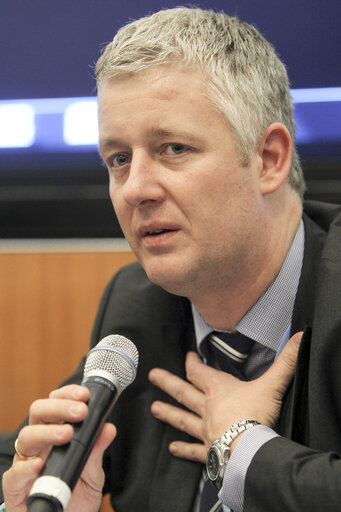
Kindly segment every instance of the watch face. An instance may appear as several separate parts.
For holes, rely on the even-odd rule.
[[[214,447],[211,447],[207,455],[206,467],[209,478],[213,481],[217,478],[219,471],[219,460],[217,452]]]

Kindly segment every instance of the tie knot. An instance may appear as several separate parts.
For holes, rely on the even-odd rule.
[[[230,333],[213,331],[210,335],[210,340],[213,345],[223,353],[229,357],[237,363],[243,364],[246,360],[251,349],[255,341],[251,339],[242,334],[237,331],[234,331]]]
[[[202,351],[208,362],[210,364],[222,370],[233,374],[240,378],[245,379],[243,371],[243,366],[255,341],[236,331],[229,333],[214,331],[208,335],[202,344]]]

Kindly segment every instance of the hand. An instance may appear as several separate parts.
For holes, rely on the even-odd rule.
[[[219,438],[227,428],[238,421],[245,419],[253,419],[266,426],[273,427],[279,416],[284,394],[288,387],[295,371],[298,347],[303,333],[297,333],[291,338],[278,358],[268,370],[256,380],[247,382],[238,379],[227,373],[216,370],[203,364],[195,353],[191,352],[186,355],[186,368],[187,382],[162,369],[153,369],[148,376],[152,382],[189,409],[185,410],[160,401],[152,403],[151,412],[155,417],[198,439],[200,443],[173,442],[170,446],[171,453],[180,457],[201,462],[205,462],[207,450],[215,440]],[[240,436],[235,441],[232,449],[239,440]]]
[[[12,467],[3,476],[3,487],[7,512],[27,512],[26,501],[30,490],[34,482],[38,477],[53,446],[64,444],[71,440],[73,433],[72,423],[81,421],[86,417],[88,410],[85,402],[89,399],[89,390],[83,386],[69,385],[52,392],[49,398],[35,401],[30,408],[29,424],[20,431],[18,438],[18,451],[26,457],[35,456],[33,460],[26,460],[15,454]],[[104,481],[104,475],[102,467],[102,459],[104,450],[109,446],[116,434],[116,428],[107,422],[103,427],[73,493],[67,508],[67,512],[97,512],[100,506]]]

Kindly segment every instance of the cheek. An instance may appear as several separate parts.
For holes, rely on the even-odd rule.
[[[112,205],[117,216],[118,218],[119,214],[119,201],[116,193],[113,186],[110,183],[109,186],[109,194],[111,201]]]
[[[109,192],[110,198],[113,204],[114,204],[114,201],[116,189],[115,184],[109,173]]]
[[[118,187],[110,182],[109,187],[109,193],[112,204],[117,218],[122,228],[123,229],[128,220],[129,216],[128,206],[123,199],[122,195]]]

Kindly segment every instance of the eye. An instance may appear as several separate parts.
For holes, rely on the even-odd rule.
[[[121,167],[127,165],[129,162],[129,157],[126,155],[121,153],[116,155],[112,158],[110,163],[112,167]]]
[[[185,146],[183,144],[177,143],[171,145],[171,148],[174,153],[175,154],[179,154],[184,152],[185,150]]]
[[[182,144],[178,143],[174,143],[167,145],[164,152],[168,155],[177,155],[181,154],[186,151],[186,146]]]

